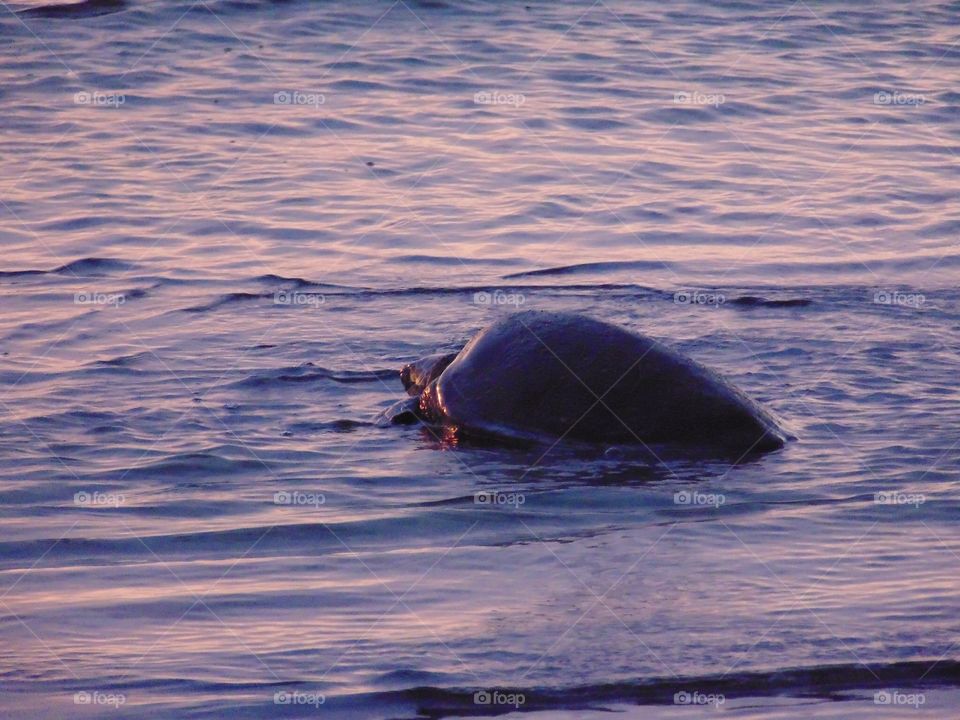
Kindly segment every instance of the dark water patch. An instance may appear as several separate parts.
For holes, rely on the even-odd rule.
[[[394,89],[387,84],[362,80],[349,79],[334,82],[329,84],[329,87],[334,90],[353,91],[371,91],[375,90],[384,91],[391,91]],[[365,72],[371,72],[369,69]]]
[[[325,432],[344,433],[349,433],[364,427],[374,427],[375,423],[367,421],[361,421],[343,418],[324,422],[298,422],[287,426],[288,431],[294,434],[308,434]],[[394,376],[399,375],[395,371]]]
[[[925,226],[919,229],[918,234],[922,237],[932,238],[947,237],[956,237],[960,232],[960,218],[933,223]]]
[[[111,422],[119,420],[120,416],[110,412],[104,412],[92,410],[72,410],[60,414],[38,418],[49,421],[65,421],[71,423],[76,423],[83,424],[95,422]]]
[[[104,275],[114,272],[128,271],[139,267],[132,263],[118,259],[90,257],[76,260],[56,268],[50,273],[61,274],[95,276]]]
[[[574,129],[592,131],[606,131],[615,130],[628,127],[627,123],[611,118],[599,118],[577,117],[564,119],[565,124]]]
[[[813,300],[805,298],[773,299],[768,299],[763,297],[750,295],[745,295],[733,299],[728,302],[730,304],[742,307],[754,308],[759,307],[806,307],[813,304]]]
[[[925,661],[913,661],[877,664],[836,665],[717,676],[664,678],[566,688],[511,687],[506,692],[522,693],[525,699],[523,711],[601,708],[605,705],[624,702],[639,705],[674,705],[676,694],[694,688],[703,695],[723,696],[728,700],[736,698],[787,696],[809,698],[848,699],[851,692],[893,687],[912,688],[950,688],[960,686],[960,661],[933,659]],[[478,705],[474,699],[475,688],[454,689],[430,687],[416,687],[411,689],[377,694],[380,701],[403,699],[413,704],[421,716],[436,719],[453,716],[472,716],[505,714],[514,710],[513,705]]]
[[[544,201],[533,205],[517,216],[520,219],[524,220],[530,217],[547,219],[570,218],[578,217],[583,214],[579,211],[569,207],[566,204],[552,201]]]
[[[594,262],[552,267],[515,273],[503,276],[504,279],[541,276],[564,275],[623,270],[656,270],[673,268],[673,264],[668,262],[652,261],[609,261],[605,262]]]
[[[310,121],[310,123],[315,129],[319,129],[331,131],[338,131],[336,130],[346,131],[357,130],[365,127],[360,124],[340,119],[329,117],[319,118]]]
[[[523,261],[517,258],[469,258],[415,254],[394,257],[391,260],[395,262],[417,264],[421,263],[426,264],[435,264],[444,266],[475,265],[509,266],[518,264]]]
[[[25,269],[27,270],[0,271],[0,278],[7,277],[15,278],[16,277],[22,277],[47,274],[50,271],[31,269]]]
[[[642,115],[642,119],[647,122],[665,124],[671,126],[681,126],[702,123],[710,123],[716,121],[716,108],[692,107],[668,107],[647,111]]]
[[[21,11],[17,14],[26,17],[36,17],[56,19],[64,18],[69,19],[76,19],[93,17],[120,12],[127,8],[127,0],[84,0],[77,3],[55,4],[46,5]]]
[[[126,221],[120,219],[103,215],[85,215],[77,217],[68,217],[47,222],[40,225],[38,229],[44,233],[66,233],[111,225],[120,225]],[[131,97],[128,93],[125,98],[128,103]]]
[[[599,73],[567,69],[547,72],[547,76],[560,82],[575,84],[589,84],[593,86],[605,85],[609,79],[608,77]]]
[[[97,425],[89,429],[89,433],[96,435],[106,435],[126,432],[128,428],[122,425],[116,424],[107,424],[103,425]]]

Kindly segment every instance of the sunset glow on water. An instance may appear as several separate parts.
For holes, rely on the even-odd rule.
[[[93,0],[65,9],[21,2],[4,5],[0,28],[0,715],[15,717],[450,717],[528,712],[552,718],[592,717],[612,708],[630,717],[952,718],[960,707],[960,609],[958,511],[960,188],[960,10],[955,3],[668,3],[323,2]],[[425,354],[457,351],[479,329],[516,309],[579,312],[652,336],[715,369],[775,414],[794,438],[784,449],[737,463],[573,446],[521,447],[459,443],[418,426],[377,426],[375,417],[404,396],[398,369]]]

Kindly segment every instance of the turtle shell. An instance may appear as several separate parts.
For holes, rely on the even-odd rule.
[[[592,318],[570,314],[526,311],[511,314],[477,334],[421,395],[421,409],[428,415],[467,434],[495,435],[520,438],[561,439],[619,443],[689,443],[730,445],[745,451],[781,448],[784,438],[771,417],[738,390],[711,371],[656,340]]]

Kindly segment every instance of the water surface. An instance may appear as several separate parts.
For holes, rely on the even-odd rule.
[[[474,692],[522,694],[522,709],[568,718],[613,708],[631,717],[712,717],[718,706],[677,707],[678,692],[725,698],[719,708],[741,717],[945,717],[960,706],[957,498],[958,356],[958,28],[956,3],[678,3],[281,2],[134,2],[55,10],[13,3],[2,17],[0,292],[0,708],[29,717],[444,716],[513,711],[511,704],[476,704]],[[402,396],[398,367],[424,354],[458,349],[479,327],[519,308],[583,312],[657,337],[717,369],[776,413],[797,438],[782,451],[738,463],[587,451],[566,445],[526,448],[456,446],[419,427],[376,427],[373,417]]]

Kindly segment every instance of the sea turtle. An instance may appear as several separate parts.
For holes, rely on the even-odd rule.
[[[382,422],[406,423],[419,421],[446,428],[458,435],[553,442],[564,439],[609,444],[676,444],[723,448],[741,454],[778,449],[784,445],[785,435],[766,411],[712,371],[658,341],[583,315],[536,311],[511,313],[478,333],[459,353],[432,355],[403,367],[400,378],[411,397],[384,412]]]

